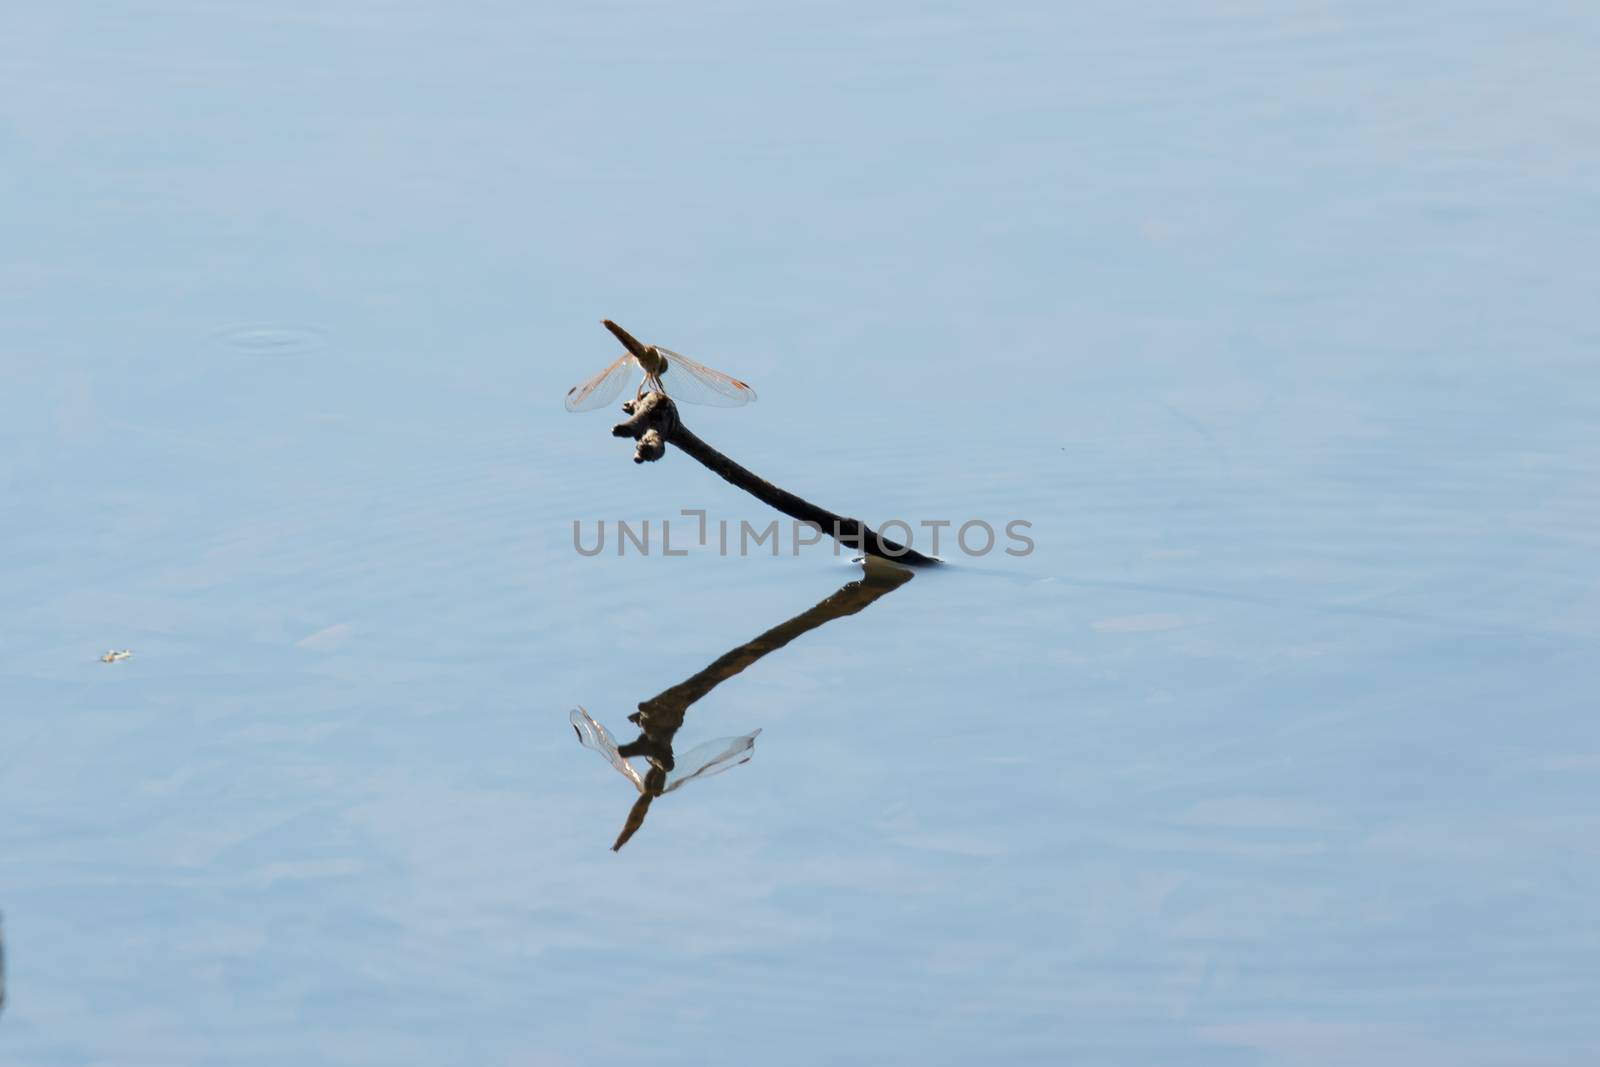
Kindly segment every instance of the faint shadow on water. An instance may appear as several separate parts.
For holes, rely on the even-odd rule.
[[[634,784],[639,793],[611,850],[619,850],[642,825],[653,800],[693,780],[709,777],[751,760],[760,728],[744,736],[719,738],[699,745],[680,755],[674,755],[673,742],[690,706],[711,692],[715,687],[796,638],[832,620],[857,613],[911,579],[912,571],[869,557],[863,561],[863,578],[851,581],[814,606],[733,649],[687,679],[642,702],[628,720],[641,728],[638,738],[619,747],[607,729],[580,707],[572,710],[571,721],[581,745],[599,753]],[[642,777],[629,759],[642,756],[650,766]]]

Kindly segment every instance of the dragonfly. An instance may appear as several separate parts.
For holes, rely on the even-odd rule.
[[[749,761],[752,757],[756,737],[761,733],[761,729],[740,737],[716,739],[697,746],[676,758],[674,768],[666,777],[664,787],[657,791],[649,787],[636,768],[622,755],[609,731],[579,706],[570,712],[570,721],[582,746],[598,753],[632,782],[641,794],[663,795],[679,788],[688,782],[717,775]]]
[[[643,372],[634,399],[642,399],[647,390],[657,391],[682,401],[713,406],[734,407],[756,400],[755,390],[746,383],[659,345],[644,345],[610,319],[601,323],[618,338],[628,351],[596,375],[569,390],[564,401],[568,411],[587,411],[606,406],[616,398],[633,372]],[[664,385],[663,378],[671,381],[670,392]]]
[[[131,658],[133,654],[131,650],[113,650],[107,651],[104,655],[100,657],[100,662],[111,663]]]

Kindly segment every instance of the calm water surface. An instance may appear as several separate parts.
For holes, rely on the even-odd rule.
[[[1600,1051],[1599,655],[1600,433],[1595,321],[1600,16],[1590,4],[995,5],[552,5],[45,3],[0,9],[0,633],[0,891],[8,967],[0,1060],[9,1065],[808,1063],[1572,1064]],[[615,355],[602,316],[755,384],[753,408],[683,410],[700,435],[780,484],[865,520],[1029,521],[1035,552],[969,558],[881,589],[825,546],[747,558],[578,555],[572,522],[767,521],[771,513],[679,455],[639,468],[604,414],[568,415],[560,396]],[[673,706],[676,751],[759,731],[749,763],[658,797],[622,851],[610,851],[640,792],[576,740],[567,715],[580,704],[624,743],[639,704],[690,681]]]

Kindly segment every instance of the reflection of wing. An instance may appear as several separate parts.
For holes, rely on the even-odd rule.
[[[644,784],[636,769],[619,753],[618,748],[609,732],[579,706],[570,713],[570,720],[581,744],[585,747],[602,755],[621,773],[630,779],[640,791],[644,792]]]
[[[756,399],[755,391],[747,384],[728,375],[705,366],[675,352],[657,345],[656,350],[667,357],[668,367],[662,379],[667,394],[677,400],[713,406],[739,406]]]
[[[570,411],[586,411],[602,407],[610,403],[619,393],[634,362],[631,355],[625,354],[598,374],[581,384],[570,389],[565,400],[565,406]]]
[[[752,759],[755,739],[762,730],[758,729],[752,733],[737,738],[720,738],[697,746],[676,759],[676,768],[669,776],[663,793],[670,792],[689,781],[714,776]]]

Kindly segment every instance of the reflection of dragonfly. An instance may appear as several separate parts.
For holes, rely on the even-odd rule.
[[[638,369],[643,376],[636,392],[636,399],[642,398],[647,388],[666,394],[662,378],[674,370],[670,395],[676,400],[715,406],[739,406],[756,399],[756,394],[748,384],[660,346],[642,344],[611,320],[602,321],[629,351],[599,373],[568,391],[564,405],[571,411],[588,411],[608,405],[620,392],[631,373]]]
[[[692,780],[714,776],[752,759],[755,738],[761,733],[760,729],[739,737],[717,739],[701,744],[676,758],[675,765],[660,786],[647,782],[621,753],[610,732],[580,707],[571,712],[571,722],[581,744],[601,755],[634,784],[641,794],[664,795]]]

